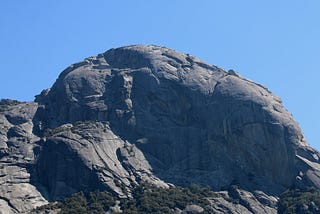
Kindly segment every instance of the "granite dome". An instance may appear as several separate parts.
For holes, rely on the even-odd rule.
[[[78,191],[85,190],[106,189],[125,198],[126,194],[119,186],[118,181],[129,190],[133,186],[144,182],[151,183],[165,188],[172,184],[186,186],[194,183],[209,186],[218,191],[225,187],[235,183],[248,192],[261,191],[270,196],[276,196],[290,186],[304,187],[311,186],[320,187],[320,168],[319,153],[308,145],[298,125],[292,116],[283,106],[280,99],[266,88],[243,77],[232,70],[228,71],[209,64],[191,55],[179,53],[166,47],[155,46],[134,45],[109,50],[95,57],[90,57],[65,69],[51,88],[36,96],[35,102],[27,103],[4,104],[0,114],[0,122],[2,126],[0,134],[0,159],[2,166],[0,170],[0,180],[3,184],[0,188],[0,206],[13,212],[24,211],[51,200],[58,200]],[[276,208],[272,207],[270,212],[276,212]]]

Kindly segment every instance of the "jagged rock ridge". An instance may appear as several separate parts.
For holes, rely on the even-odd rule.
[[[166,187],[171,184],[178,185],[188,185],[193,183],[210,186],[217,191],[232,184],[238,184],[246,192],[260,191],[271,196],[275,196],[290,186],[320,186],[320,171],[319,153],[307,144],[299,127],[290,114],[282,105],[281,100],[264,87],[242,77],[232,70],[227,71],[208,64],[188,54],[182,54],[164,47],[139,45],[113,49],[70,66],[61,73],[51,89],[45,90],[32,103],[18,103],[2,102],[0,110],[0,180],[2,184],[0,188],[0,207],[9,212],[23,212],[45,203],[49,200],[58,200],[80,190],[106,189],[122,197],[129,195],[131,187],[142,182],[146,182]],[[270,212],[277,212],[272,208]],[[273,204],[274,197],[270,198]]]

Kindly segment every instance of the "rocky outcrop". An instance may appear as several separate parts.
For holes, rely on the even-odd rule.
[[[48,202],[33,183],[31,169],[35,162],[35,155],[33,150],[36,146],[36,143],[40,138],[36,136],[32,133],[33,127],[32,119],[37,109],[37,103],[22,103],[10,100],[2,100],[0,104],[0,153],[0,213],[21,213],[32,209],[35,207],[43,205]]]
[[[210,186],[217,191],[232,184],[238,184],[246,197],[242,201],[265,205],[258,200],[249,201],[250,195],[259,192],[266,195],[266,203],[274,203],[267,197],[276,196],[290,186],[320,186],[320,168],[319,153],[307,144],[299,127],[291,115],[283,106],[280,99],[266,88],[242,77],[233,70],[227,71],[208,64],[191,55],[178,53],[168,48],[156,46],[128,46],[111,50],[72,65],[62,72],[52,87],[38,95],[34,103],[21,103],[14,105],[2,104],[0,119],[2,126],[0,132],[1,160],[0,179],[5,185],[0,186],[1,192],[11,192],[12,181],[18,185],[24,184],[28,186],[22,196],[1,194],[0,206],[15,212],[25,210],[44,203],[48,200],[57,200],[80,190],[106,189],[122,197],[130,196],[130,188],[142,182],[149,182],[165,188],[170,183],[176,185],[188,185],[194,183]],[[13,205],[22,198],[27,198],[32,195],[29,205]],[[272,208],[259,212],[271,213],[276,209]],[[248,212],[258,212],[253,209]]]
[[[265,214],[277,213],[277,208],[278,198],[271,196],[269,196],[264,193],[260,191],[256,191],[250,192],[238,188],[232,185],[227,191],[221,191],[217,192],[217,197],[208,198],[211,205],[211,209],[212,213],[230,213],[234,214],[241,213],[241,214],[248,213],[267,213]]]
[[[121,196],[126,197],[125,193],[130,192],[130,187],[137,184],[141,181],[152,183],[160,186],[167,187],[168,185],[153,175],[151,171],[151,167],[140,150],[136,148],[136,146],[124,141],[113,133],[108,125],[97,122],[89,122],[81,123],[74,125],[69,124],[60,127],[48,136],[42,147],[37,162],[37,175],[39,182],[47,188],[50,200],[58,200],[70,195],[80,190],[87,191],[93,191],[99,189],[107,189]]]

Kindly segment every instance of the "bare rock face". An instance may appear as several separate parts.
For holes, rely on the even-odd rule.
[[[21,213],[32,209],[35,207],[43,205],[47,203],[47,201],[36,187],[32,183],[32,167],[35,163],[35,155],[33,150],[36,146],[36,143],[40,138],[36,136],[32,133],[33,127],[32,119],[37,109],[37,103],[22,103],[10,100],[4,100],[0,102],[0,185],[0,213]]]
[[[12,106],[6,103],[0,113],[0,163],[0,180],[6,184],[0,187],[1,193],[8,192],[13,185],[11,181],[16,179],[16,185],[27,185],[22,195],[0,194],[0,206],[15,212],[24,211],[50,200],[57,200],[81,190],[107,189],[122,197],[130,196],[130,188],[142,182],[149,182],[166,188],[169,183],[176,185],[188,185],[193,183],[207,185],[217,190],[235,183],[243,189],[238,194],[253,207],[249,212],[253,212],[261,206],[257,212],[266,213],[276,212],[276,206],[271,206],[267,209],[264,203],[274,203],[270,197],[275,196],[290,186],[310,186],[320,187],[320,168],[319,153],[307,144],[299,127],[290,114],[282,105],[281,100],[264,87],[242,77],[234,71],[227,71],[208,64],[190,55],[179,53],[165,47],[153,46],[128,46],[111,50],[72,65],[62,72],[52,87],[38,95],[34,103],[25,103]],[[32,203],[18,206],[20,198],[31,196]],[[255,191],[265,198],[262,204],[257,195],[250,197]]]
[[[124,141],[113,133],[108,125],[97,122],[84,122],[71,125],[59,127],[56,133],[51,133],[43,144],[37,163],[37,175],[39,182],[47,188],[50,201],[62,199],[80,190],[85,191],[93,191],[99,189],[107,189],[121,196],[126,197],[125,193],[129,192],[132,185],[138,185],[141,181],[152,183],[162,187],[168,187],[168,185],[152,174],[151,167],[140,150],[134,145]]]
[[[260,191],[255,191],[251,192],[244,190],[236,188],[232,186],[228,191],[221,191],[217,192],[217,197],[213,197],[208,199],[211,205],[211,209],[212,213],[217,213],[221,214],[226,213],[230,213],[234,214],[241,213],[241,214],[260,213],[270,214],[277,213],[277,205],[278,199],[275,197],[266,195],[266,194]]]

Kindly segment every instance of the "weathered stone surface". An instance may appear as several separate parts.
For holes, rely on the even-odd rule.
[[[227,71],[208,64],[188,54],[182,54],[168,48],[156,46],[128,46],[111,50],[72,65],[62,72],[52,87],[37,95],[34,103],[26,103],[4,102],[0,103],[0,175],[1,187],[0,208],[9,209],[13,212],[23,211],[44,203],[48,200],[56,200],[81,190],[107,189],[123,197],[130,195],[130,187],[144,181],[165,187],[170,183],[178,185],[188,185],[194,183],[208,185],[216,190],[235,184],[243,188],[233,192],[243,204],[236,205],[227,201],[213,200],[216,212],[228,210],[235,214],[237,209],[244,212],[274,213],[275,209],[273,197],[292,185],[302,187],[310,185],[320,188],[320,169],[319,152],[313,149],[307,144],[299,127],[291,115],[283,106],[280,99],[266,88],[242,77],[233,70]],[[17,195],[12,189],[19,189],[21,184],[26,185],[22,194]],[[21,203],[23,197],[28,198],[28,203]]]
[[[6,105],[6,110],[0,113],[0,122],[1,126],[0,131],[0,200],[0,213],[21,213],[26,212],[34,208],[34,207],[43,205],[47,203],[47,201],[42,195],[36,187],[32,184],[32,180],[30,168],[34,163],[34,154],[33,149],[35,145],[35,142],[40,139],[32,133],[33,126],[32,119],[37,109],[37,103],[17,103],[14,105]]]
[[[191,204],[193,205],[187,205],[183,211],[180,213],[185,214],[192,214],[203,213],[204,209],[201,207],[197,205]]]
[[[244,214],[242,213],[249,214],[254,213],[273,214],[277,213],[277,205],[278,199],[272,196],[269,196],[264,193],[260,191],[250,192],[240,189],[236,187],[231,187],[227,191],[223,191],[217,192],[217,197],[210,198],[208,199],[211,205],[212,213],[221,213]]]
[[[169,186],[151,174],[151,167],[142,153],[133,145],[121,139],[112,132],[107,124],[87,122],[85,123],[79,123],[74,126],[66,126],[57,128],[61,131],[54,134],[41,143],[43,146],[38,158],[37,167],[37,175],[39,182],[47,188],[50,200],[58,200],[70,195],[80,190],[87,191],[93,191],[97,189],[106,189],[115,192],[116,194],[125,196],[124,189],[121,189],[121,185],[129,191],[131,186],[137,184],[141,181],[153,183],[165,187]]]

